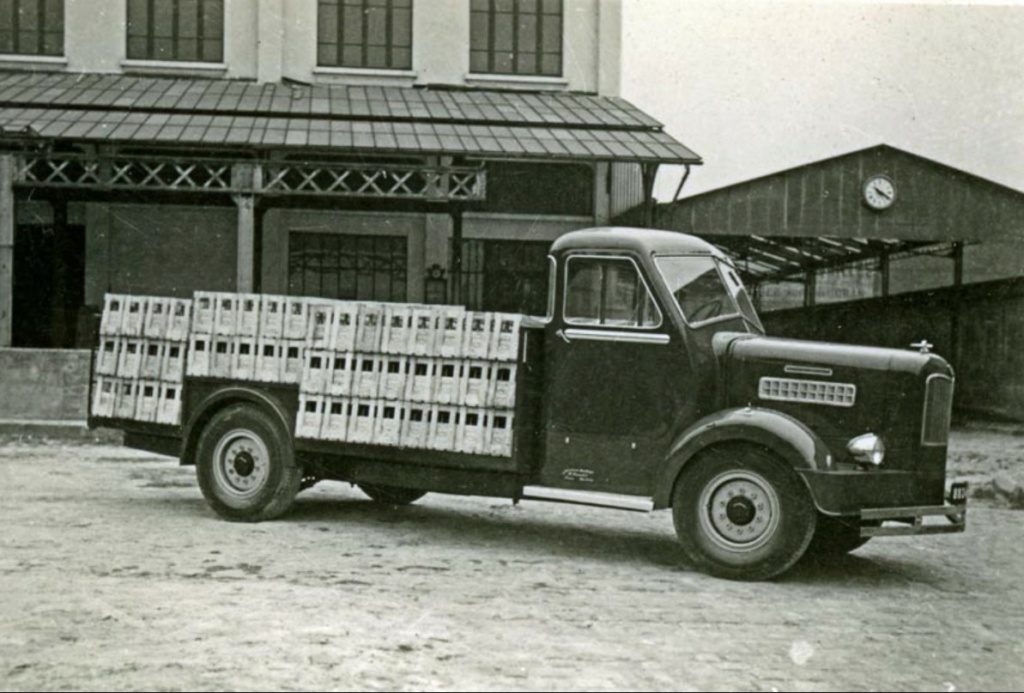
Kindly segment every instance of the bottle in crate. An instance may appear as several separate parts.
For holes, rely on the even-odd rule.
[[[362,399],[372,399],[378,396],[380,377],[380,369],[383,362],[376,356],[364,354],[355,354],[355,367],[352,374],[352,382],[351,389],[353,394]]]
[[[237,337],[233,339],[232,377],[244,380],[256,380],[256,365],[258,349],[258,343],[255,337]]]
[[[399,443],[402,447],[417,448],[423,449],[428,448],[432,410],[433,405],[418,403],[405,403],[406,415],[402,422],[401,433]]]
[[[328,390],[328,384],[331,380],[331,369],[333,365],[333,352],[316,349],[307,349],[304,358],[304,364],[300,381],[300,391],[315,394],[326,394]]]
[[[303,349],[300,342],[289,341],[282,344],[282,365],[279,378],[280,382],[293,383],[300,383],[304,363],[303,358]]]
[[[473,360],[465,363],[463,367],[465,374],[462,401],[467,405],[473,407],[480,407],[487,406],[491,398],[492,380],[492,364],[487,361]]]
[[[194,334],[189,338],[186,368],[187,375],[195,377],[205,377],[210,376],[213,345],[213,337],[208,334]]]
[[[514,412],[510,411],[499,410],[491,412],[485,449],[485,453],[494,456],[508,457],[512,456]]]
[[[441,359],[438,364],[434,387],[433,400],[441,404],[463,404],[465,395],[465,367],[464,362],[458,359]]]
[[[436,356],[436,343],[438,332],[439,308],[434,306],[414,306],[411,311],[411,333],[408,340],[409,350],[411,354],[419,356]]]
[[[142,340],[141,350],[142,354],[139,370],[139,377],[143,379],[152,380],[159,380],[162,375],[162,368],[166,350],[164,341],[153,339]]]
[[[126,308],[126,296],[108,293],[104,297],[104,309],[101,317],[100,330],[100,334],[106,336],[121,336],[122,332],[121,328],[124,312]]]
[[[261,304],[262,300],[260,294],[240,294],[237,298],[236,309],[237,313],[236,320],[236,335],[253,338],[258,337],[261,317]]]
[[[129,337],[122,337],[119,351],[118,362],[117,375],[123,378],[136,378],[140,371],[144,344],[143,340]]]
[[[437,405],[432,409],[433,419],[431,424],[428,444],[430,449],[450,451],[455,451],[459,416],[458,407]]]
[[[335,326],[335,305],[327,303],[311,303],[308,307],[306,343],[310,347],[323,350],[334,348]]]
[[[347,398],[339,397],[325,397],[326,404],[321,431],[321,438],[327,440],[346,441],[349,415],[351,410],[351,403]]]
[[[188,299],[173,298],[169,299],[168,310],[168,318],[165,337],[169,340],[177,342],[183,342],[188,340],[191,321],[192,301]]]
[[[352,399],[352,412],[349,417],[348,422],[347,441],[355,443],[369,443],[374,442],[374,436],[376,425],[377,412],[379,404],[376,400],[370,400]]]
[[[121,327],[121,334],[127,336],[142,337],[144,324],[146,313],[146,305],[149,298],[134,296],[127,296],[125,299],[126,307],[123,312]]]
[[[394,446],[399,444],[404,416],[404,408],[401,402],[378,402],[378,409],[375,426],[374,439],[375,444]]]
[[[328,352],[331,360],[327,390],[328,394],[335,396],[345,396],[351,394],[354,370],[356,366],[356,356],[346,352]]]
[[[392,400],[399,400],[405,398],[409,380],[408,361],[405,356],[391,355],[381,359],[382,371],[379,376],[378,395],[381,399]]]
[[[290,340],[297,340],[304,341],[306,336],[308,317],[308,303],[307,299],[300,297],[289,297],[285,299],[285,312],[283,320],[283,338]]]
[[[238,335],[239,297],[237,294],[223,293],[217,293],[215,303],[216,307],[214,319],[214,334],[232,337]]]
[[[434,397],[434,385],[436,377],[437,365],[434,359],[427,357],[414,357],[409,360],[405,398],[414,402],[432,402]]]
[[[486,410],[467,407],[460,407],[460,422],[457,429],[456,450],[463,453],[480,454],[485,450],[488,417]]]
[[[260,306],[258,336],[262,339],[273,339],[282,338],[284,331],[284,321],[286,306],[285,297],[275,296],[263,296]]]
[[[385,353],[403,355],[411,353],[411,339],[413,335],[412,318],[412,307],[406,304],[386,304],[384,315],[384,326],[381,350]]]
[[[161,380],[165,382],[182,382],[184,378],[185,354],[185,349],[183,344],[175,342],[170,342],[165,345],[161,370]]]
[[[138,381],[134,379],[119,379],[115,407],[114,417],[121,419],[130,419],[134,418],[138,392]]]
[[[119,391],[120,380],[115,377],[111,376],[98,376],[94,382],[93,397],[91,413],[92,417],[107,418],[113,418],[116,411],[116,402]]]
[[[138,383],[138,391],[136,407],[135,420],[146,422],[156,422],[159,399],[159,381],[143,380]]]
[[[220,378],[231,378],[233,365],[234,351],[234,338],[226,335],[215,335],[212,340],[212,350],[210,358],[210,376]]]
[[[495,337],[492,343],[491,358],[495,360],[506,361],[515,361],[518,357],[521,322],[522,315],[503,313],[495,315],[496,325]]]
[[[436,351],[441,357],[454,358],[462,356],[465,324],[465,312],[463,308],[451,306],[443,306],[438,319],[438,327],[435,344]]]
[[[180,424],[181,404],[181,384],[164,382],[160,384],[159,391],[159,400],[157,405],[156,422],[163,424],[176,425]]]
[[[171,303],[172,299],[161,297],[148,297],[147,304],[142,332],[142,336],[152,340],[162,340],[166,338],[169,322]]]
[[[488,312],[472,312],[467,314],[463,348],[462,352],[468,358],[480,360],[485,360],[490,357],[491,347],[495,332],[495,320],[493,314]]]
[[[209,292],[194,292],[192,316],[192,328],[191,330],[193,334],[213,334],[214,330],[216,307],[216,294]]]
[[[283,365],[283,347],[279,339],[275,337],[261,337],[257,342],[257,350],[254,377],[257,381],[270,382],[277,382],[280,378]]]
[[[515,407],[516,389],[517,364],[513,362],[501,362],[491,364],[491,374],[492,386],[488,402],[490,406],[511,409]]]
[[[300,438],[315,439],[319,438],[324,416],[325,402],[325,396],[307,393],[299,393],[299,407],[296,425],[296,437]]]
[[[111,336],[102,337],[97,351],[95,363],[95,373],[103,375],[116,375],[118,369],[119,359],[119,352],[122,342],[119,338]]]
[[[384,311],[384,304],[377,302],[359,303],[359,313],[355,337],[355,351],[365,353],[376,353],[380,351],[385,316]]]

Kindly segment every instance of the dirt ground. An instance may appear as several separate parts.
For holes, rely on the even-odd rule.
[[[346,485],[326,482],[304,493],[288,518],[255,526],[219,520],[202,501],[191,468],[178,468],[176,461],[109,445],[9,440],[0,445],[0,522],[0,690],[561,690],[1020,690],[1024,685],[1024,514],[991,496],[972,500],[965,534],[876,540],[832,565],[802,564],[779,581],[749,584],[719,580],[694,572],[679,556],[668,513],[641,514],[540,503],[430,495],[405,509],[376,505]],[[951,443],[952,472],[982,487],[997,474],[1024,471],[1024,438],[1011,431],[959,430]]]

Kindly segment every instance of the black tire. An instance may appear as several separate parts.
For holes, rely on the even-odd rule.
[[[288,432],[276,418],[250,404],[235,404],[217,412],[203,429],[197,443],[196,465],[198,483],[206,501],[220,515],[229,520],[254,522],[275,519],[291,509],[302,481],[302,471],[296,462]]]
[[[814,536],[806,552],[808,557],[817,557],[821,558],[842,556],[855,550],[869,541],[870,537],[860,538],[861,521],[856,518],[850,518],[832,517],[819,514]],[[865,524],[879,525],[878,522]]]
[[[817,514],[807,489],[791,467],[766,450],[752,446],[731,445],[710,449],[688,464],[678,479],[673,495],[673,518],[678,538],[687,557],[699,569],[714,576],[737,580],[765,580],[783,573],[795,564],[804,553],[814,534]]]
[[[359,484],[358,486],[363,493],[376,502],[391,505],[406,505],[410,504],[426,495],[426,491],[415,489],[394,486],[377,484]]]

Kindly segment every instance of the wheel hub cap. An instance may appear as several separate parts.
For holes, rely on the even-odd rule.
[[[247,499],[259,493],[268,481],[270,470],[270,456],[266,445],[258,435],[251,431],[243,429],[238,429],[229,432],[222,436],[214,451],[214,472],[220,492],[228,497],[238,499]]]
[[[700,499],[700,521],[705,534],[714,544],[731,551],[752,551],[766,544],[775,534],[780,518],[780,502],[774,489],[765,478],[754,472],[743,470],[732,470],[718,475],[705,486]]]

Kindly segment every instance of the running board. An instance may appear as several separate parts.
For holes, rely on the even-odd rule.
[[[643,512],[651,512],[654,507],[653,497],[634,496],[601,492],[585,491],[538,486],[528,486],[523,488],[521,498],[525,500],[542,500],[622,509]]]

